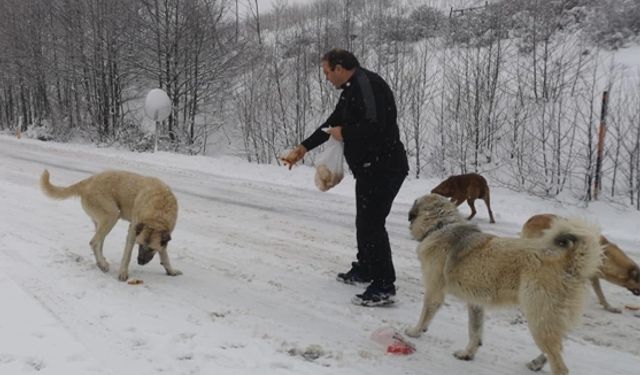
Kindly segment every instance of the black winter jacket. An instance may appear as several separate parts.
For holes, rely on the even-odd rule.
[[[348,81],[341,86],[342,92],[334,111],[322,125],[301,143],[308,151],[325,142],[330,136],[321,129],[326,127],[343,126],[342,132],[344,143],[344,155],[348,165],[356,178],[363,174],[376,174],[380,172],[406,175],[408,171],[408,163],[404,147],[399,137],[399,129],[397,123],[397,111],[393,94],[386,82],[378,74],[359,67]]]

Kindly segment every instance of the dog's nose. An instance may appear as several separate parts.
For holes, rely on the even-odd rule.
[[[155,251],[147,247],[140,245],[138,251],[138,255],[137,260],[139,265],[144,265],[151,261],[155,255]]]

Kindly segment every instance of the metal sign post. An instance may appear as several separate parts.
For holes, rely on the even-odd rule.
[[[171,114],[172,108],[171,101],[167,94],[161,89],[152,89],[147,95],[145,101],[144,109],[146,116],[154,121],[154,152],[158,152],[159,137],[161,128],[159,123],[163,121]]]
[[[153,118],[155,125],[155,136],[154,153],[157,153],[158,151],[158,129],[159,121],[157,121],[158,119],[158,110],[157,108],[154,112],[154,116]]]

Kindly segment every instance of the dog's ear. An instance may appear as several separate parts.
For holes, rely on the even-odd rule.
[[[640,282],[640,269],[636,267],[637,268],[633,268],[630,273],[630,278],[633,280]]]
[[[144,228],[144,224],[142,223],[138,223],[135,227],[135,232],[136,236],[140,235]]]
[[[413,222],[417,216],[418,212],[417,200],[415,200],[413,205],[408,214],[408,220],[411,222]]]
[[[164,231],[161,235],[161,243],[160,241],[161,246],[166,246],[169,241],[171,240],[171,236],[169,232]]]

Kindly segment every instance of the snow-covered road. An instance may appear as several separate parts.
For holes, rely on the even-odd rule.
[[[390,308],[367,309],[349,304],[349,299],[363,288],[336,283],[334,274],[347,269],[355,254],[353,181],[349,177],[333,191],[324,194],[314,189],[312,168],[299,167],[289,171],[281,167],[249,164],[233,157],[191,157],[164,153],[142,154],[86,146],[46,143],[0,135],[0,320],[0,374],[176,374],[459,374],[496,375],[531,374],[524,364],[539,353],[516,310],[488,312],[484,344],[473,362],[461,362],[450,354],[466,344],[467,315],[465,305],[451,297],[436,317],[430,331],[415,342],[418,352],[409,356],[391,356],[368,337],[374,329],[388,325],[400,329],[413,324],[418,316],[422,295],[419,266],[408,231],[407,212],[414,199],[429,190],[438,180],[408,180],[397,199],[388,221],[398,279],[398,303]],[[77,200],[51,201],[38,190],[38,178],[45,168],[50,170],[52,184],[67,185],[104,169],[124,169],[161,178],[174,189],[181,209],[169,252],[173,265],[185,275],[169,278],[156,260],[143,267],[132,262],[129,276],[145,280],[139,287],[116,280],[127,224],[120,222],[105,241],[105,254],[112,270],[103,274],[96,266],[88,244],[94,228]],[[640,366],[640,319],[627,309],[619,316],[601,310],[591,292],[583,324],[566,339],[565,359],[573,375],[636,374]],[[551,212],[578,214],[599,222],[608,235],[638,261],[640,257],[640,213],[595,204],[586,209],[541,200],[496,188],[491,199],[498,224],[488,225],[485,207],[478,203],[477,221],[484,230],[515,237],[525,219],[534,213]],[[640,300],[626,291],[606,283],[605,292],[613,305],[640,304]],[[304,358],[305,350],[317,359]]]

